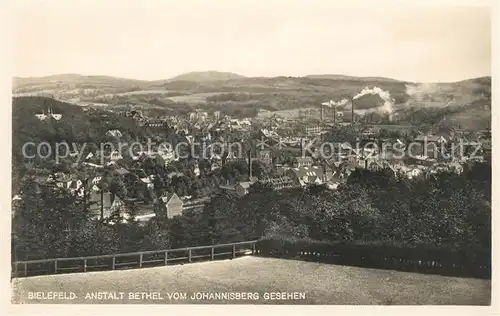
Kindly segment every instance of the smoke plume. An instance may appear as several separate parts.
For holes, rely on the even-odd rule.
[[[349,100],[345,98],[341,100],[336,102],[336,101],[331,100],[327,102],[322,103],[322,105],[326,106],[330,108],[335,108],[342,107],[346,106],[349,102]]]
[[[394,100],[388,91],[385,91],[378,87],[376,87],[370,88],[366,87],[359,93],[353,97],[353,100],[359,99],[363,96],[368,95],[378,95],[384,102],[384,104],[378,107],[377,107],[375,111],[380,112],[385,112],[389,113],[389,119],[392,120],[392,119]]]
[[[426,101],[430,98],[428,97],[440,92],[440,90],[437,84],[431,83],[422,83],[418,84],[406,84],[406,93],[412,100],[417,101]]]
[[[455,99],[457,98],[471,102],[477,98],[472,93],[466,89],[461,89],[461,86],[443,83],[439,84],[435,83],[422,83],[420,84],[406,84],[406,93],[409,97],[406,103],[407,106],[430,107],[445,107],[454,104],[456,105]]]

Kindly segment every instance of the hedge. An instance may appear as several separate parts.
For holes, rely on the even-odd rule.
[[[474,245],[465,246],[458,249],[444,246],[439,247],[428,245],[412,246],[387,242],[358,242],[338,242],[272,237],[260,239],[256,245],[257,254],[262,256],[308,260],[319,262],[342,264],[374,268],[391,269],[418,272],[433,273],[456,276],[487,278],[491,278],[491,249]]]

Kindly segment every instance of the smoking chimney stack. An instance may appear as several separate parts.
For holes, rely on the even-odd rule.
[[[352,124],[356,123],[355,122],[354,111],[354,98],[351,99],[351,104]]]
[[[320,113],[320,119],[323,123],[324,117],[324,113],[325,111],[324,106],[325,105],[321,104]]]
[[[249,180],[251,180],[252,176],[252,160],[251,149],[249,149],[248,154],[248,160],[249,176]]]

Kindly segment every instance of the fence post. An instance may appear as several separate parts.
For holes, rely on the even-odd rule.
[[[54,274],[57,274],[58,267],[57,262],[57,260],[54,260]]]
[[[28,265],[26,261],[24,264],[24,275],[26,278],[27,274],[27,265]]]
[[[115,270],[116,257],[114,255],[112,258],[112,270]]]
[[[191,263],[192,259],[192,254],[191,249],[188,249],[188,262]]]
[[[211,259],[213,262],[214,258],[214,246],[212,246],[211,249]]]
[[[84,259],[83,266],[83,272],[86,272],[87,270],[87,259]]]
[[[256,246],[255,248],[255,243],[252,243],[252,255],[255,255],[256,249],[255,250]]]
[[[164,265],[167,265],[168,261],[168,251],[165,251]]]
[[[236,246],[237,245],[233,244],[232,251],[232,258],[235,258],[236,256]]]
[[[142,252],[139,256],[139,268],[142,268],[143,262],[143,256]]]

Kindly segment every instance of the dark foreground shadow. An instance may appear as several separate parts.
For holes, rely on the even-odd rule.
[[[349,266],[378,269],[389,270],[446,276],[472,278],[491,280],[491,265],[469,264],[458,264],[428,260],[417,260],[408,258],[378,255],[379,256],[368,256],[346,255],[324,253],[302,252],[298,254],[274,253],[267,253],[257,250],[255,256],[267,258],[275,258],[328,264]]]

